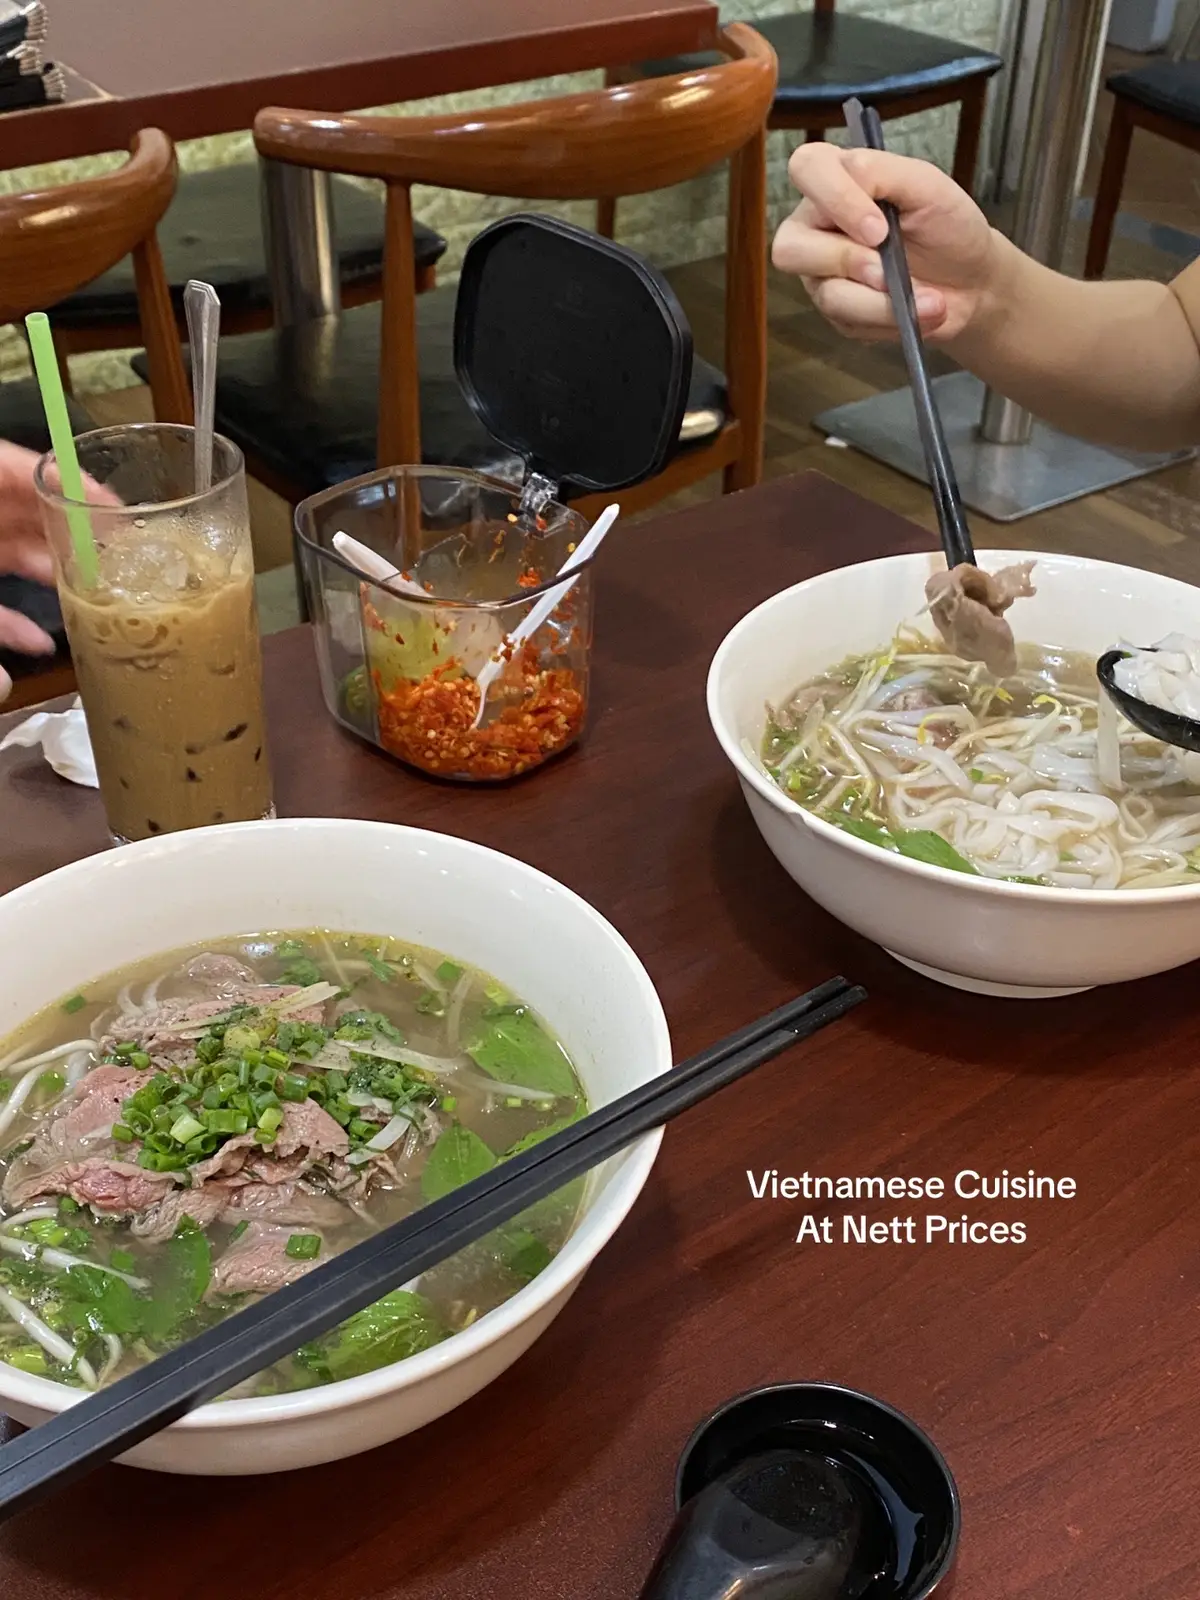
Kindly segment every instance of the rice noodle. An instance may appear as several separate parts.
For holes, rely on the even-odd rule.
[[[25,1071],[36,1066],[45,1066],[63,1057],[79,1051],[86,1051],[90,1056],[95,1041],[89,1038],[72,1040],[52,1047],[34,1056],[21,1058],[19,1051],[7,1058],[0,1068],[4,1072],[9,1075]]]
[[[19,1114],[25,1102],[33,1090],[44,1069],[40,1057],[18,1082],[0,1110],[0,1135],[4,1134]]]
[[[16,1239],[0,1229],[0,1250],[26,1260],[36,1260],[63,1272],[74,1267],[89,1267],[121,1279],[132,1288],[142,1290],[149,1287],[148,1280],[119,1270],[105,1264],[74,1255],[54,1247],[38,1245],[35,1241]]]
[[[1178,751],[1156,742],[1121,719],[1094,679],[1094,664],[1026,646],[1016,676],[997,683],[980,663],[963,662],[904,627],[888,650],[844,664],[801,686],[791,701],[771,712],[760,758],[768,774],[812,812],[885,843],[899,832],[924,829],[938,834],[979,874],[1074,888],[1144,888],[1200,882],[1200,785]]]

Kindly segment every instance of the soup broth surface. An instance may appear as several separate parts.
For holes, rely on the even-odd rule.
[[[205,944],[122,969],[40,1012],[0,1044],[0,1358],[22,1370],[89,1389],[110,1382],[579,1117],[588,1107],[569,1055],[537,1016],[491,977],[437,952],[378,935],[302,930],[254,934]],[[435,1345],[506,1300],[545,1268],[572,1231],[583,1188],[575,1183],[235,1390],[237,1396],[281,1392],[359,1375]]]

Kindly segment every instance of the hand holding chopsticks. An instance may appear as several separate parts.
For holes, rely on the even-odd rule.
[[[888,235],[879,250],[912,390],[918,425],[947,564],[951,568],[964,563],[975,565],[975,554],[950,455],[934,399],[914,299],[912,284],[897,209],[887,201],[877,201],[888,224]],[[843,109],[854,145],[880,151],[886,149],[880,118],[873,107],[865,108],[856,97],[845,102]]]

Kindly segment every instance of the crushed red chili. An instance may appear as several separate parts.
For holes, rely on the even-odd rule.
[[[519,668],[524,691],[518,702],[503,702],[495,689],[496,709],[478,730],[472,726],[479,703],[479,691],[473,678],[450,676],[456,665],[451,659],[419,681],[400,679],[386,687],[377,669],[374,673],[380,741],[390,753],[432,774],[494,780],[515,776],[537,765],[571,744],[581,730],[587,706],[575,673],[566,668],[540,668],[537,651],[530,642],[522,652]]]

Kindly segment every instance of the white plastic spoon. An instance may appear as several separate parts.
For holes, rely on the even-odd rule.
[[[428,601],[431,597],[420,584],[401,575],[400,569],[368,547],[339,530],[333,537],[333,546],[340,555],[365,575],[393,592],[408,594]]]
[[[480,698],[472,728],[478,728],[482,723],[488,690],[497,677],[530,637],[545,623],[570,590],[575,580],[573,576],[565,582],[557,582],[540,597],[517,628],[507,635],[500,650],[485,663],[476,677]],[[574,572],[594,557],[602,541],[619,515],[619,505],[613,504],[605,509],[576,548],[563,563],[557,575],[561,579]]]

